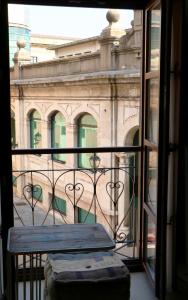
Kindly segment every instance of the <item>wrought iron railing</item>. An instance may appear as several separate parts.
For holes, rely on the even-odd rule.
[[[14,212],[15,226],[34,225],[43,225],[67,223],[89,223],[96,222],[100,223],[104,226],[116,243],[116,251],[128,259],[136,259],[138,255],[139,208],[138,193],[138,154],[141,147],[119,147],[117,148],[97,148],[67,149],[63,151],[62,149],[31,149],[13,150],[13,167],[16,167],[13,172],[14,206]],[[23,299],[41,299],[41,278],[36,278],[35,273],[39,276],[40,272],[36,272],[36,268],[41,271],[45,258],[44,254],[39,257],[22,256],[16,257],[16,282],[22,277],[23,285],[22,289]],[[82,153],[91,153],[91,166],[88,168],[72,167],[78,163],[76,157]],[[67,157],[67,162],[66,164],[53,160],[53,153],[66,153]],[[27,279],[30,283],[30,297],[26,296],[27,292]],[[17,299],[19,299],[18,283],[16,289]],[[68,155],[72,155],[72,159],[68,159]],[[33,290],[35,285],[35,293]]]

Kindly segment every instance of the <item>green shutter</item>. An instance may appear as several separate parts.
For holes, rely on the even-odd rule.
[[[43,194],[42,189],[40,186],[34,185],[33,186],[33,191],[32,189],[33,194],[33,198],[41,202],[42,202],[43,198]]]
[[[55,120],[53,116],[51,119],[51,148],[55,148]],[[56,159],[55,154],[52,154],[52,159]]]
[[[33,118],[31,118],[30,121],[30,147],[33,148],[34,148],[34,128],[35,126]]]
[[[35,130],[37,129],[37,124],[36,120],[33,120],[34,131]]]
[[[88,128],[85,129],[86,133],[86,147],[96,147],[97,143],[97,133],[96,128],[90,128],[92,127]]]
[[[62,126],[61,129],[61,134],[62,136],[66,134],[66,130],[65,126]]]
[[[86,130],[86,147],[96,147],[97,145],[97,133],[96,128],[88,127]],[[87,153],[85,154],[85,158],[84,165],[88,168],[90,168],[90,160],[89,160],[92,154],[93,153]]]
[[[41,142],[41,132],[40,125],[41,119],[39,114],[36,110],[32,112],[30,116],[30,147],[33,148],[38,148],[42,145],[39,143]],[[40,139],[37,141],[36,137],[39,135],[40,137]]]
[[[62,198],[55,196],[52,203],[52,208],[57,211],[64,214],[65,216],[66,214],[66,201]]]
[[[61,148],[65,148],[66,146],[66,129],[64,124],[62,124],[61,129],[61,135],[60,146]],[[66,154],[60,154],[61,159],[62,161],[66,161]]]
[[[13,147],[16,143],[15,132],[15,118],[11,117],[11,141]]]
[[[93,224],[95,223],[95,215],[83,209],[78,207],[78,223]]]
[[[12,176],[13,187],[14,185],[16,188],[17,184],[17,180],[16,182],[17,178],[17,177],[13,175]]]
[[[78,141],[78,146],[81,147],[86,147],[86,136],[85,131],[87,130],[83,127],[81,127],[79,128]],[[79,167],[87,167],[87,159],[86,155],[88,154],[84,153],[82,155],[81,153],[78,157],[79,163]]]

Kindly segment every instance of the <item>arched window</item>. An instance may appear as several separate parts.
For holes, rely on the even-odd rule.
[[[80,117],[78,121],[78,147],[96,147],[97,145],[97,123],[93,116],[87,113]],[[78,166],[80,167],[84,167],[88,168],[90,167],[90,163],[89,159],[91,155],[91,153],[83,153],[78,156]]]
[[[33,148],[41,148],[42,146],[42,141],[41,124],[41,117],[37,110],[33,110],[30,115],[30,147]]]
[[[51,118],[51,147],[54,148],[65,148],[66,146],[66,135],[65,120],[63,116],[60,112],[56,112]],[[64,154],[54,154],[53,157],[53,159],[65,162],[66,155]]]

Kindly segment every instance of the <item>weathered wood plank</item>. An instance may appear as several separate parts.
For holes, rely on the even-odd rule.
[[[62,225],[40,226],[34,226],[14,227],[9,229],[8,243],[7,248],[10,253],[15,254],[39,253],[60,252],[85,251],[87,250],[92,251],[107,250],[115,248],[115,244],[101,224],[64,224]]]

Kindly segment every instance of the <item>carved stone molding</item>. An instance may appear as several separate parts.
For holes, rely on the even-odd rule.
[[[132,107],[128,107],[124,106],[124,118],[123,116],[124,122],[131,117],[132,117],[139,114],[139,112],[138,108]]]
[[[100,112],[100,104],[88,104],[88,108],[89,108],[96,113],[99,118]]]

